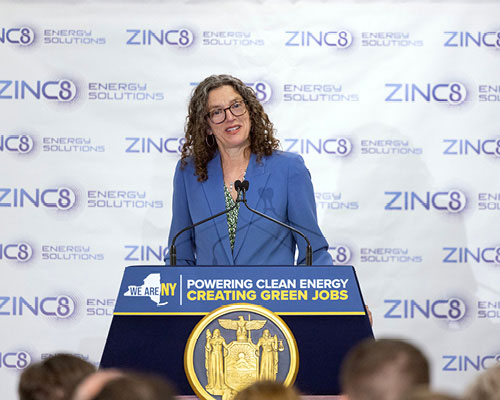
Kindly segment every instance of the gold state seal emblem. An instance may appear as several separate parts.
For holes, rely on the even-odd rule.
[[[278,380],[289,386],[294,382],[298,369],[298,350],[293,334],[281,318],[261,306],[249,304],[233,304],[215,310],[203,318],[192,331],[187,343],[185,353],[185,368],[188,379],[195,393],[202,399],[211,400],[219,399],[230,400],[239,391],[258,380]]]

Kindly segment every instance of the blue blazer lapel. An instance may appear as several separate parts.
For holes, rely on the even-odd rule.
[[[223,188],[223,180],[220,154],[218,151],[215,156],[207,165],[207,171],[208,179],[202,183],[202,185],[208,205],[210,215],[213,215],[222,211],[225,210],[225,202]],[[227,265],[235,265],[231,251],[228,235],[227,216],[222,215],[207,223],[207,224],[214,223],[219,240],[222,244],[227,260]]]
[[[265,167],[266,161],[265,157],[262,158],[261,163],[256,163],[256,155],[252,153],[245,177],[249,182],[250,186],[246,196],[248,206],[259,211],[259,204],[261,201],[261,196],[258,191],[265,189],[270,176]],[[240,203],[236,235],[233,253],[234,260],[236,259],[242,248],[242,246],[246,239],[252,220],[260,217],[248,210],[244,204]],[[250,243],[246,245],[253,245]]]

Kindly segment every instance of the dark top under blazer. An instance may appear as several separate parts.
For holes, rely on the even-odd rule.
[[[302,237],[279,225],[250,212],[244,205],[240,205],[234,251],[231,251],[228,235],[227,216],[223,215],[181,234],[176,241],[177,265],[293,265],[296,245],[299,249],[298,264],[304,264],[306,243]],[[276,151],[270,156],[264,157],[257,163],[255,154],[251,155],[245,178],[251,183],[247,195],[247,203],[250,207],[292,226],[303,232],[310,240],[313,250],[313,265],[332,265],[332,259],[328,251],[328,244],[321,232],[317,222],[316,207],[310,174],[299,154]],[[207,165],[208,180],[201,182],[197,180],[192,160],[181,170],[179,161],[175,170],[172,212],[172,219],[169,238],[169,248],[174,235],[182,229],[226,209],[223,188],[223,174],[219,152]]]

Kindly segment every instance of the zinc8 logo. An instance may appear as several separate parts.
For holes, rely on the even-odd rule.
[[[342,49],[348,48],[352,43],[353,39],[352,34],[346,30],[333,30],[331,31],[319,31],[315,32],[309,31],[286,31],[287,39],[285,46],[298,47],[324,46]]]
[[[48,100],[62,102],[71,102],[77,97],[78,91],[76,84],[72,81],[68,79],[61,79],[59,80],[43,81],[39,80],[35,81],[17,80],[0,80],[0,100],[23,100],[27,99]]]
[[[194,41],[194,35],[192,31],[186,28],[182,28],[180,29],[169,29],[171,30],[163,29],[156,30],[146,29],[127,29],[128,37],[126,44],[129,45],[145,45],[149,46],[153,44],[160,45],[184,47],[188,47],[192,45]]]
[[[349,247],[341,244],[342,245],[338,245],[329,247],[329,251],[332,257],[334,264],[343,265],[348,264],[351,259],[351,255],[352,255],[351,251]]]
[[[26,26],[11,28],[0,28],[0,44],[11,44],[23,46],[29,46],[34,42],[35,38],[35,33],[33,29]]]
[[[52,299],[56,302],[55,303],[50,311],[44,311],[45,315],[52,316],[62,319],[68,318],[74,314],[76,307],[75,301],[71,297],[64,295],[62,295]]]
[[[444,34],[448,37],[444,44],[445,47],[479,47],[484,46],[489,47],[493,47],[500,50],[500,32],[498,31],[479,32],[461,31],[445,31]]]
[[[385,86],[388,93],[384,100],[387,102],[415,102],[421,100],[428,102],[437,102],[441,103],[446,102],[451,105],[459,105],[465,101],[467,97],[467,89],[462,83],[456,82],[449,83],[441,83],[433,84],[429,83],[425,84],[407,83],[386,83]]]
[[[341,138],[335,139],[331,139],[327,140],[324,142],[326,148],[326,143],[331,142],[336,142],[336,147],[335,145],[333,149],[328,150],[327,151],[325,147],[325,152],[333,154],[336,154],[343,157],[348,156],[351,152],[352,148],[352,144],[350,140],[350,139],[342,137]]]
[[[263,104],[269,102],[272,96],[272,89],[270,84],[264,81],[256,81],[256,82],[248,84],[248,86],[252,87],[258,100]]]
[[[18,243],[11,243],[7,244],[3,243],[0,243],[0,260],[9,260],[23,263],[27,262],[32,259],[33,253],[33,249],[31,245],[24,242]]]
[[[288,138],[284,139],[285,147],[285,151],[298,153],[299,154],[331,154],[342,157],[348,156],[351,152],[352,148],[352,144],[350,139],[343,137],[331,138],[326,139],[318,138],[319,139]]]
[[[446,254],[441,262],[446,263],[488,263],[500,265],[500,246],[492,247],[479,247],[475,248],[469,247],[443,247],[442,249]]]
[[[391,198],[384,206],[384,210],[414,210],[418,209],[447,211],[451,213],[459,213],[465,209],[467,203],[467,199],[464,193],[459,190],[449,190],[451,191],[428,192],[423,193],[418,193],[411,191],[388,191],[384,192],[386,196],[390,196]]]
[[[34,148],[35,144],[33,139],[30,135],[26,134],[20,135],[0,135],[0,152],[9,152],[22,154],[26,154],[31,152]]]
[[[444,155],[467,155],[471,154],[480,155],[484,155],[500,157],[500,139],[472,139],[474,140],[466,139],[455,138],[451,139],[443,139],[443,143],[445,143],[447,147],[443,152]]]
[[[447,354],[442,356],[445,365],[442,367],[442,371],[448,371],[452,372],[457,371],[482,371],[486,369],[491,368],[496,365],[500,364],[500,354],[496,353],[485,354]]]
[[[77,305],[75,300],[71,297],[66,295],[60,295],[58,296],[43,297],[37,296],[30,298],[23,296],[0,296],[0,316],[17,316],[21,317],[29,314],[36,316],[54,317],[61,321],[69,318],[75,314]]]
[[[77,195],[73,189],[66,187],[60,187],[58,188],[41,189],[39,188],[34,189],[18,188],[0,188],[0,207],[17,208],[23,208],[29,205],[39,208],[57,209],[61,211],[67,211],[74,207],[77,203]]]
[[[389,319],[411,319],[420,318],[445,320],[449,322],[454,322],[462,320],[467,315],[467,307],[465,303],[462,299],[455,297],[435,300],[429,299],[425,299],[424,301],[412,299],[385,299],[384,303],[388,304],[388,310],[384,313],[384,318]]]
[[[16,352],[8,351],[4,352],[0,351],[0,368],[19,369],[23,369],[29,366],[32,360],[31,356],[28,352],[24,351],[14,351]]]

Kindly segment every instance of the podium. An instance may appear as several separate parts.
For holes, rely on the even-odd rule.
[[[299,356],[299,367],[295,385],[304,395],[335,395],[340,393],[338,380],[340,364],[347,351],[360,341],[373,336],[354,268],[350,266],[289,267],[283,266],[173,267],[163,266],[130,266],[125,269],[100,366],[104,368],[112,367],[153,372],[164,376],[175,384],[180,395],[192,395],[193,391],[187,379],[184,367],[184,353],[190,334],[203,317],[221,306],[237,303],[257,304],[277,314],[290,329],[296,340]]]

